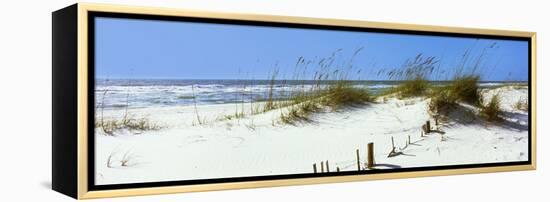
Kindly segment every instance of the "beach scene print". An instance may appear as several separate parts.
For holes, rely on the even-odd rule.
[[[95,29],[94,155],[95,185],[103,185],[227,178],[359,171],[518,162],[527,162],[529,158],[529,45],[527,41],[503,38],[411,34],[287,27],[96,17],[94,21]]]

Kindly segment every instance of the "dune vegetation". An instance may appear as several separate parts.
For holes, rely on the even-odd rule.
[[[392,93],[397,93],[399,97],[403,98],[410,97],[414,97],[423,96],[427,94],[429,89],[431,86],[429,81],[430,77],[434,72],[435,68],[438,63],[437,59],[434,57],[427,57],[422,54],[418,54],[417,56],[412,59],[406,60],[401,68],[397,68],[388,72],[387,75],[390,80],[396,80],[401,82],[396,88],[390,89]]]
[[[489,121],[497,121],[500,113],[498,96],[494,97],[484,106],[479,85],[481,78],[479,71],[482,67],[483,54],[470,61],[470,54],[467,50],[454,70],[454,75],[450,80],[434,83],[439,78],[445,78],[439,71],[440,62],[436,57],[419,54],[412,58],[405,61],[400,67],[384,70],[388,79],[398,82],[396,86],[376,95],[369,91],[363,80],[359,76],[362,70],[354,66],[353,60],[363,49],[359,47],[347,61],[338,60],[336,56],[340,50],[335,51],[328,57],[311,60],[300,56],[296,61],[294,71],[289,77],[283,76],[276,66],[268,77],[268,87],[265,93],[265,97],[249,98],[245,103],[247,85],[243,85],[241,95],[236,95],[235,109],[235,113],[219,115],[214,121],[239,119],[272,111],[279,110],[279,118],[276,122],[284,124],[293,124],[297,122],[309,121],[312,114],[322,111],[335,111],[346,108],[364,105],[374,101],[378,97],[395,96],[400,99],[415,97],[423,97],[429,100],[428,111],[436,116],[446,115],[461,102],[479,108],[479,115]],[[102,129],[105,134],[112,135],[114,131],[122,129],[137,130],[159,130],[160,126],[146,118],[128,118],[127,109],[121,119],[112,118],[108,119],[103,117],[103,103],[98,104],[100,116],[96,122],[96,127]],[[196,118],[191,125],[203,125],[213,121],[201,116],[197,106],[195,91],[193,86],[193,95],[184,98],[193,100]],[[522,103],[516,103],[515,107],[521,111],[527,107]],[[275,92],[276,86],[289,89],[282,92]],[[254,86],[253,82],[248,86]],[[106,91],[103,96],[107,95]]]

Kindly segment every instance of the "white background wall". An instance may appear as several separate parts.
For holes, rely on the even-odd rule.
[[[548,198],[550,165],[547,156],[549,149],[547,134],[549,97],[543,90],[550,82],[547,67],[550,56],[548,52],[550,29],[548,25],[549,11],[545,1],[518,0],[512,1],[493,1],[465,0],[449,2],[435,0],[371,1],[356,1],[340,0],[323,2],[319,1],[274,0],[264,1],[244,0],[226,1],[204,0],[179,1],[173,0],[140,1],[119,0],[99,0],[95,2],[220,11],[363,20],[438,25],[534,31],[538,32],[538,120],[538,170],[534,171],[392,180],[288,187],[224,191],[111,199],[101,201],[259,201],[442,201],[521,201]],[[48,1],[10,1],[2,0],[0,8],[0,194],[1,201],[69,201],[69,198],[50,190],[51,180],[51,12],[75,2],[62,0]]]

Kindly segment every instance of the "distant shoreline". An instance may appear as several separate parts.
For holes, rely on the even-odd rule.
[[[267,99],[269,89],[273,86],[274,100],[283,100],[288,98],[290,92],[310,89],[315,85],[314,81],[308,80],[303,81],[299,80],[291,81],[277,80],[271,85],[268,80],[160,80],[109,80],[107,83],[99,81],[95,89],[96,101],[104,100],[106,109],[126,108],[128,104],[133,108],[141,108],[151,106],[186,106],[194,104],[195,102],[199,105],[212,104],[227,104],[259,102]],[[393,81],[350,81],[355,88],[365,88],[373,95],[378,95],[398,85],[403,81]],[[485,81],[480,83],[480,89],[513,85],[524,86],[528,84],[508,81],[502,82],[493,82]],[[449,82],[431,81],[434,86],[444,85]],[[331,81],[319,83],[322,85],[329,85]]]

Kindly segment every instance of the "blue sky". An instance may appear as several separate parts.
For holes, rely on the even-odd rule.
[[[352,61],[354,68],[361,69],[361,73],[354,75],[352,79],[386,80],[386,74],[376,74],[382,69],[400,68],[406,59],[413,58],[420,53],[438,58],[440,74],[433,80],[444,80],[457,65],[466,50],[470,50],[472,56],[476,56],[485,50],[483,61],[482,80],[498,81],[507,80],[528,80],[528,45],[526,41],[499,40],[447,37],[323,30],[198,23],[148,20],[124,19],[99,17],[95,19],[96,25],[96,78],[136,78],[199,79],[267,79],[270,72],[277,68],[281,77],[289,78],[295,70],[295,64],[299,57],[303,57],[307,60],[317,61],[330,55],[339,50],[336,55],[336,64],[348,63],[357,49],[363,48]],[[315,68],[311,66],[306,74],[312,74]]]

